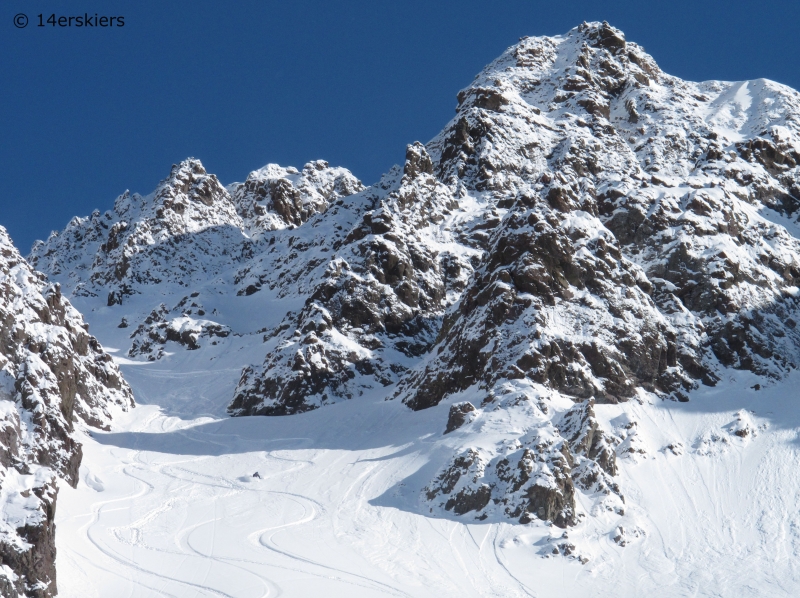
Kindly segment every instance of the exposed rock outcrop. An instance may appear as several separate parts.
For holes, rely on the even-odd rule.
[[[443,434],[447,434],[461,427],[471,418],[471,414],[474,415],[476,411],[475,407],[470,402],[466,401],[467,402],[457,403],[450,406],[446,428]]]
[[[59,284],[47,284],[43,275],[32,270],[14,247],[5,230],[0,226],[0,557],[0,587],[4,596],[23,596],[48,597],[56,594],[54,522],[58,477],[75,487],[82,454],[80,444],[73,438],[75,425],[107,428],[113,409],[125,410],[133,406],[132,394],[112,359],[89,333],[83,319],[62,294]]]
[[[244,183],[228,186],[232,200],[244,222],[247,234],[256,238],[260,237],[264,232],[299,226],[305,222],[313,215],[325,211],[330,203],[341,197],[345,197],[364,190],[364,185],[345,168],[331,168],[323,159],[306,164],[301,171],[291,167],[285,168],[272,164],[251,173]]]
[[[167,343],[172,342],[189,350],[198,350],[205,342],[215,346],[220,339],[227,338],[231,332],[229,327],[204,318],[208,315],[197,297],[197,292],[185,297],[171,310],[162,303],[148,315],[130,336],[132,343],[127,353],[129,357],[144,357],[149,361],[155,361],[164,356]]]

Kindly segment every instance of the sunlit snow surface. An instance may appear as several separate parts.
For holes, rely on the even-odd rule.
[[[56,516],[60,596],[500,596],[792,596],[799,593],[800,477],[797,473],[797,429],[800,419],[795,401],[798,379],[756,391],[745,373],[694,395],[689,403],[639,401],[595,407],[606,429],[620,429],[637,421],[626,445],[636,450],[621,461],[619,481],[626,493],[625,546],[620,546],[603,515],[588,517],[568,532],[568,540],[588,562],[548,554],[564,532],[541,522],[523,525],[427,517],[419,513],[415,477],[454,434],[443,436],[448,404],[416,413],[397,402],[366,396],[291,418],[202,416],[212,405],[222,406],[239,371],[222,368],[176,375],[160,364],[122,366],[140,404],[132,413],[118,417],[113,431],[84,439],[84,458],[77,490],[62,484]],[[747,427],[744,439],[734,432]]]

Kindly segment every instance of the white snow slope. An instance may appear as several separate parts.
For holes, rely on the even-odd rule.
[[[226,405],[217,372],[184,372],[179,391],[164,391],[164,376],[173,382],[176,375],[154,364],[123,367],[140,406],[116,422],[115,431],[83,439],[84,459],[77,490],[62,485],[56,523],[60,596],[480,596],[796,596],[800,591],[798,551],[800,544],[800,476],[796,475],[798,414],[794,404],[798,379],[756,392],[748,390],[750,374],[740,372],[716,388],[695,393],[690,403],[636,401],[594,407],[605,429],[627,430],[626,445],[634,450],[623,462],[618,479],[628,498],[624,517],[591,517],[567,531],[538,522],[531,524],[460,522],[457,517],[427,517],[407,508],[414,498],[403,491],[425,472],[432,456],[459,432],[442,437],[448,410],[444,404],[415,414],[398,402],[365,397],[296,416],[227,418],[199,415],[207,404]],[[607,531],[610,520],[622,527]]]

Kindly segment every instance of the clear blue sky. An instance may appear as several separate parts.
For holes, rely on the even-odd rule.
[[[523,35],[561,34],[585,20],[607,20],[651,53],[666,72],[691,80],[769,78],[800,89],[800,4],[797,0],[725,1],[683,0],[668,1],[445,0],[253,1],[213,2],[201,0],[103,1],[4,0],[0,14],[0,127],[0,219],[24,254],[35,240],[63,227],[72,216],[110,208],[115,197],[126,189],[147,193],[168,173],[172,164],[190,155],[198,158],[226,184],[269,162],[298,166],[318,158],[347,167],[368,184],[403,158],[406,143],[432,138],[453,116],[457,91],[470,83],[475,73]],[[38,14],[79,15],[85,13],[125,17],[124,28],[37,28]],[[16,29],[13,22],[16,13],[28,13],[29,27]]]

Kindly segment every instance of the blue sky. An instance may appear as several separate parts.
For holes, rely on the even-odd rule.
[[[561,34],[585,20],[607,20],[651,53],[666,72],[691,80],[769,78],[800,89],[800,3],[795,0],[635,2],[504,0],[382,1],[211,2],[202,0],[71,2],[5,0],[0,15],[0,176],[0,219],[24,254],[35,240],[63,227],[72,216],[110,208],[115,197],[126,189],[148,194],[178,160],[196,156],[225,183],[244,179],[248,172],[269,162],[298,166],[318,158],[349,168],[367,184],[403,158],[406,143],[431,139],[453,115],[456,94],[485,65],[522,36]],[[36,27],[39,14],[125,16],[124,28],[91,29]],[[23,12],[29,16],[28,28],[15,29],[13,15]]]

